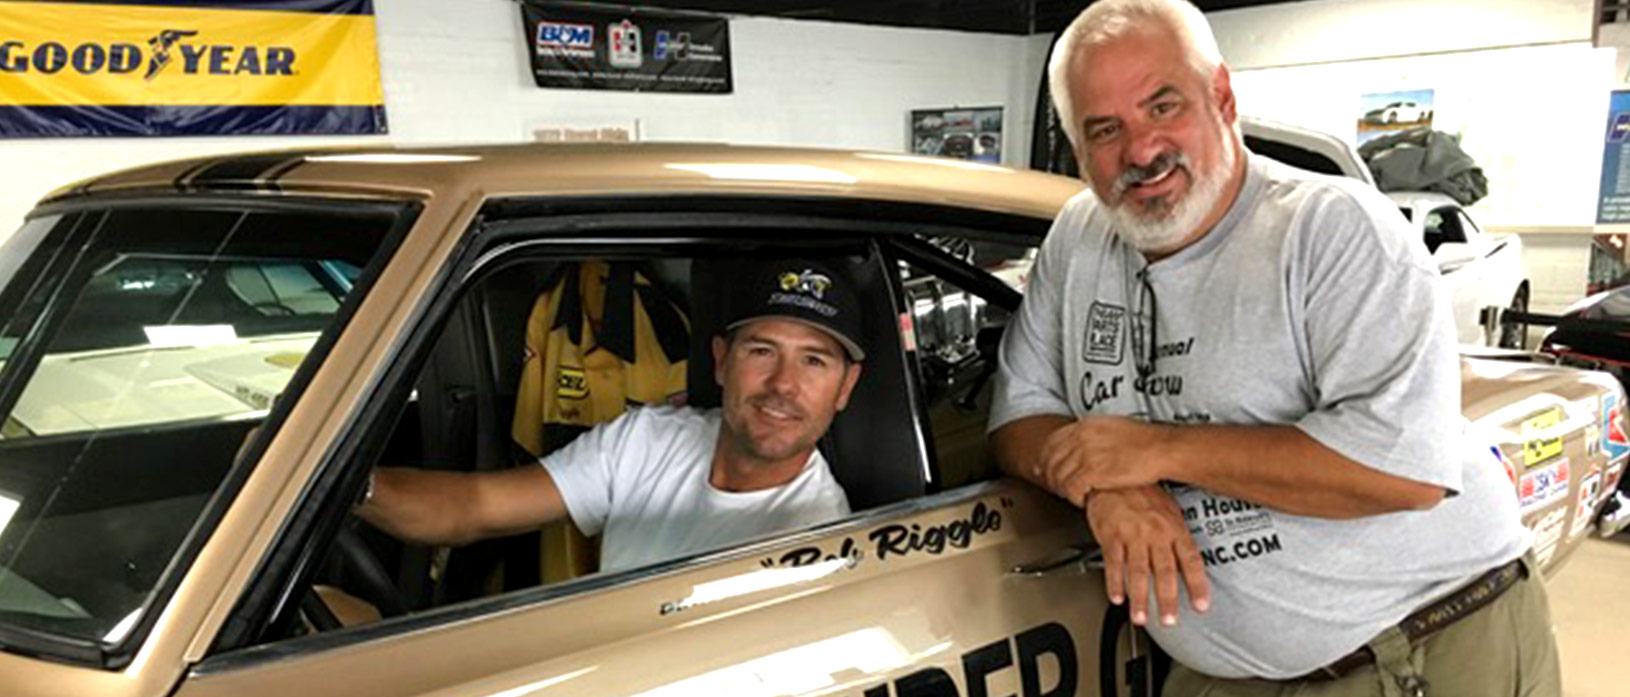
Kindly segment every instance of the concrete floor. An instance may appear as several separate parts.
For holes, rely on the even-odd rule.
[[[1550,603],[1557,633],[1565,697],[1625,697],[1630,694],[1630,530],[1608,541],[1589,537],[1548,583]]]

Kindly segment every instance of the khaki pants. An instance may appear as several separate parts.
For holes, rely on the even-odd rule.
[[[1400,630],[1392,627],[1367,644],[1378,658],[1373,664],[1360,668],[1336,681],[1280,681],[1212,678],[1175,664],[1162,692],[1162,697],[1562,697],[1560,667],[1544,585],[1532,556],[1524,556],[1529,576],[1519,581],[1489,605],[1411,646]]]

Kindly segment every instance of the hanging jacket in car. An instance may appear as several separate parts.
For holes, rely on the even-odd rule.
[[[536,300],[528,322],[525,359],[512,429],[513,440],[536,456],[545,452],[545,426],[590,427],[622,415],[626,405],[678,402],[685,396],[689,325],[682,311],[633,264],[589,261],[564,265]]]

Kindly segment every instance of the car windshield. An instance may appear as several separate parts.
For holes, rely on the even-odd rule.
[[[206,207],[129,203],[103,209],[81,208],[32,218],[0,248],[0,557],[0,636],[117,647],[185,566],[175,561],[252,432],[295,385],[291,382],[325,331],[330,330],[359,277],[403,213],[402,207],[379,205],[215,203]]]

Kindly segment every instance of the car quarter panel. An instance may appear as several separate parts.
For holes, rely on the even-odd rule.
[[[569,695],[942,695],[1003,694],[1043,697],[1089,691],[1097,678],[1098,635],[1106,604],[1101,574],[1075,562],[1038,576],[1014,573],[1013,568],[1055,558],[1086,541],[1080,512],[1031,487],[1004,480],[881,509],[846,523],[709,557],[676,562],[651,573],[630,573],[598,581],[594,578],[490,601],[511,606],[496,612],[457,606],[416,617],[218,657],[202,664],[177,693],[181,697],[277,695]]]
[[[1597,513],[1611,495],[1623,471],[1630,442],[1616,448],[1609,438],[1625,432],[1623,391],[1610,374],[1530,363],[1462,358],[1462,412],[1474,425],[1473,433],[1496,443],[1519,500],[1523,523],[1536,533],[1533,548],[1546,575],[1554,575],[1588,534]]]

